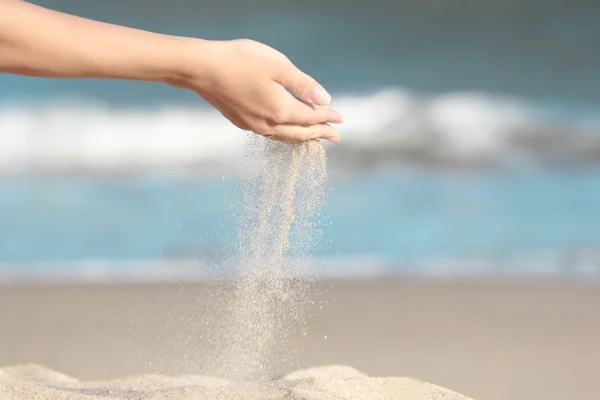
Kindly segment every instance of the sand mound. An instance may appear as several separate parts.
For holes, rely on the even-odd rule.
[[[383,400],[470,400],[464,396],[438,386],[407,378],[371,378],[349,367],[343,366],[329,366],[297,371],[280,380],[261,382],[235,382],[210,377],[189,375],[185,376],[171,377],[156,375],[146,375],[102,382],[83,382],[37,365],[24,365],[0,369],[0,400],[188,400],[220,399],[227,400],[269,400],[292,399],[313,400],[368,400],[372,399]]]
[[[331,365],[329,366],[316,367],[300,370],[287,375],[282,379],[291,380],[295,380],[311,378],[317,378],[324,380],[362,378],[367,378],[367,375],[349,366],[337,365]]]

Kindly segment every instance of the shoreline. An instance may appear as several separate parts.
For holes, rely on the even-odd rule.
[[[540,274],[530,273],[499,273],[489,272],[475,273],[450,271],[443,273],[416,273],[397,272],[392,269],[388,272],[381,271],[371,274],[364,274],[360,271],[345,275],[340,271],[318,274],[309,277],[308,282],[318,282],[323,285],[340,284],[385,284],[391,281],[403,285],[424,285],[428,286],[443,285],[506,286],[524,287],[531,286],[565,286],[600,287],[600,275],[553,273]],[[75,277],[70,269],[63,275],[50,272],[45,276],[37,271],[31,275],[22,275],[0,274],[0,288],[29,288],[34,287],[65,288],[85,286],[94,287],[143,287],[209,285],[217,281],[222,282],[229,282],[233,280],[212,275],[193,272],[169,276],[167,272],[145,277],[130,273],[124,273],[120,276],[86,276],[85,274]],[[177,265],[184,267],[190,265],[186,261]],[[190,268],[182,268],[183,272]],[[165,264],[174,265],[170,262]]]

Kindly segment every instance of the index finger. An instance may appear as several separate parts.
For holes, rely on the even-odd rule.
[[[281,123],[309,126],[325,123],[329,123],[338,124],[343,122],[343,117],[339,112],[329,106],[318,106],[311,104],[309,104],[288,93],[290,99],[288,103],[288,109],[286,113],[286,120]]]

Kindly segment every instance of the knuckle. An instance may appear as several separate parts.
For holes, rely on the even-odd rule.
[[[313,79],[307,76],[303,76],[303,77],[299,79],[295,86],[295,93],[296,93],[303,96],[309,96],[313,86]]]
[[[255,53],[259,43],[251,39],[243,38],[241,39],[236,39],[232,41],[233,47],[235,53],[242,57],[246,57]]]
[[[281,53],[278,53],[275,58],[275,62],[277,67],[279,71],[280,72],[284,71],[288,69],[293,65],[291,61],[288,57]]]
[[[289,121],[290,114],[288,109],[284,107],[276,107],[272,112],[271,117],[271,121],[277,124],[284,124]]]
[[[236,43],[242,45],[249,45],[247,46],[254,45],[256,42],[254,40],[247,38],[240,38],[235,40]]]

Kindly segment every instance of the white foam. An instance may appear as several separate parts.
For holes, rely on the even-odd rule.
[[[215,110],[199,106],[166,105],[159,109],[128,108],[116,109],[97,102],[84,100],[75,102],[58,101],[41,105],[26,105],[0,108],[0,171],[63,170],[114,170],[188,168],[206,164],[232,164],[232,160],[243,156],[244,135]],[[533,112],[533,107],[521,101],[472,92],[446,94],[434,97],[420,95],[403,89],[390,89],[367,95],[336,95],[333,104],[345,116],[345,123],[338,127],[343,137],[341,146],[330,146],[333,153],[348,150],[355,152],[392,152],[401,160],[409,151],[414,157],[426,160],[442,157],[447,161],[465,162],[482,159],[502,161],[515,153],[535,160],[548,149],[533,142],[521,143],[519,137],[536,138],[557,133],[559,145],[551,150],[578,156],[582,147],[590,147],[589,131],[599,131],[598,125],[583,121],[558,129]],[[592,144],[600,146],[600,135],[593,135]],[[586,146],[577,146],[578,135],[585,139]]]
[[[0,169],[6,170],[57,169],[92,169],[111,170],[190,166],[196,163],[218,161],[242,155],[244,136],[215,111],[172,106],[168,106],[155,111],[140,109],[119,110],[106,107],[62,104],[53,104],[41,107],[16,108],[0,111]]]

